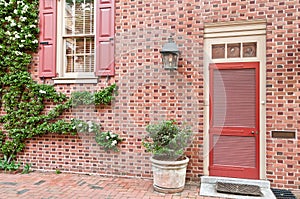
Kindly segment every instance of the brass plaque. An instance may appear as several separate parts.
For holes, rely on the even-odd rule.
[[[272,131],[272,138],[280,138],[291,139],[295,139],[296,137],[296,132],[294,131]]]

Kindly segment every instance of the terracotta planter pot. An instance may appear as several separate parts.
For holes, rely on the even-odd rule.
[[[184,160],[176,161],[167,161],[157,160],[151,157],[150,159],[152,163],[153,177],[154,181],[153,185],[155,190],[159,192],[166,193],[175,193],[183,191],[185,185],[186,171],[187,165],[190,159],[186,157]]]

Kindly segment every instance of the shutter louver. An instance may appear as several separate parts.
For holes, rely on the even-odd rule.
[[[101,76],[110,76],[114,75],[114,0],[97,0],[97,4],[96,33],[96,75]]]
[[[39,77],[55,77],[56,75],[56,0],[40,0],[39,9],[40,12],[39,17],[40,20],[39,25],[40,30],[39,59]]]

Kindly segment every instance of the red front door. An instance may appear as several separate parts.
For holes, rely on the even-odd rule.
[[[248,62],[246,63],[233,63],[211,64],[210,67],[210,127],[209,131],[210,141],[210,160],[209,171],[211,176],[217,176],[254,179],[259,179],[259,91],[259,62]]]

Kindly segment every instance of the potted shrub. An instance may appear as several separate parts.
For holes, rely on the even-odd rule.
[[[192,132],[190,128],[186,125],[178,125],[175,120],[166,120],[156,124],[150,124],[145,128],[148,134],[143,140],[143,145],[147,151],[152,153],[153,155],[150,159],[152,163],[153,177],[154,181],[153,185],[155,190],[160,192],[167,193],[174,193],[183,191],[185,183],[186,172],[186,168],[189,161],[189,158],[184,155],[185,150],[191,142],[192,138]]]

